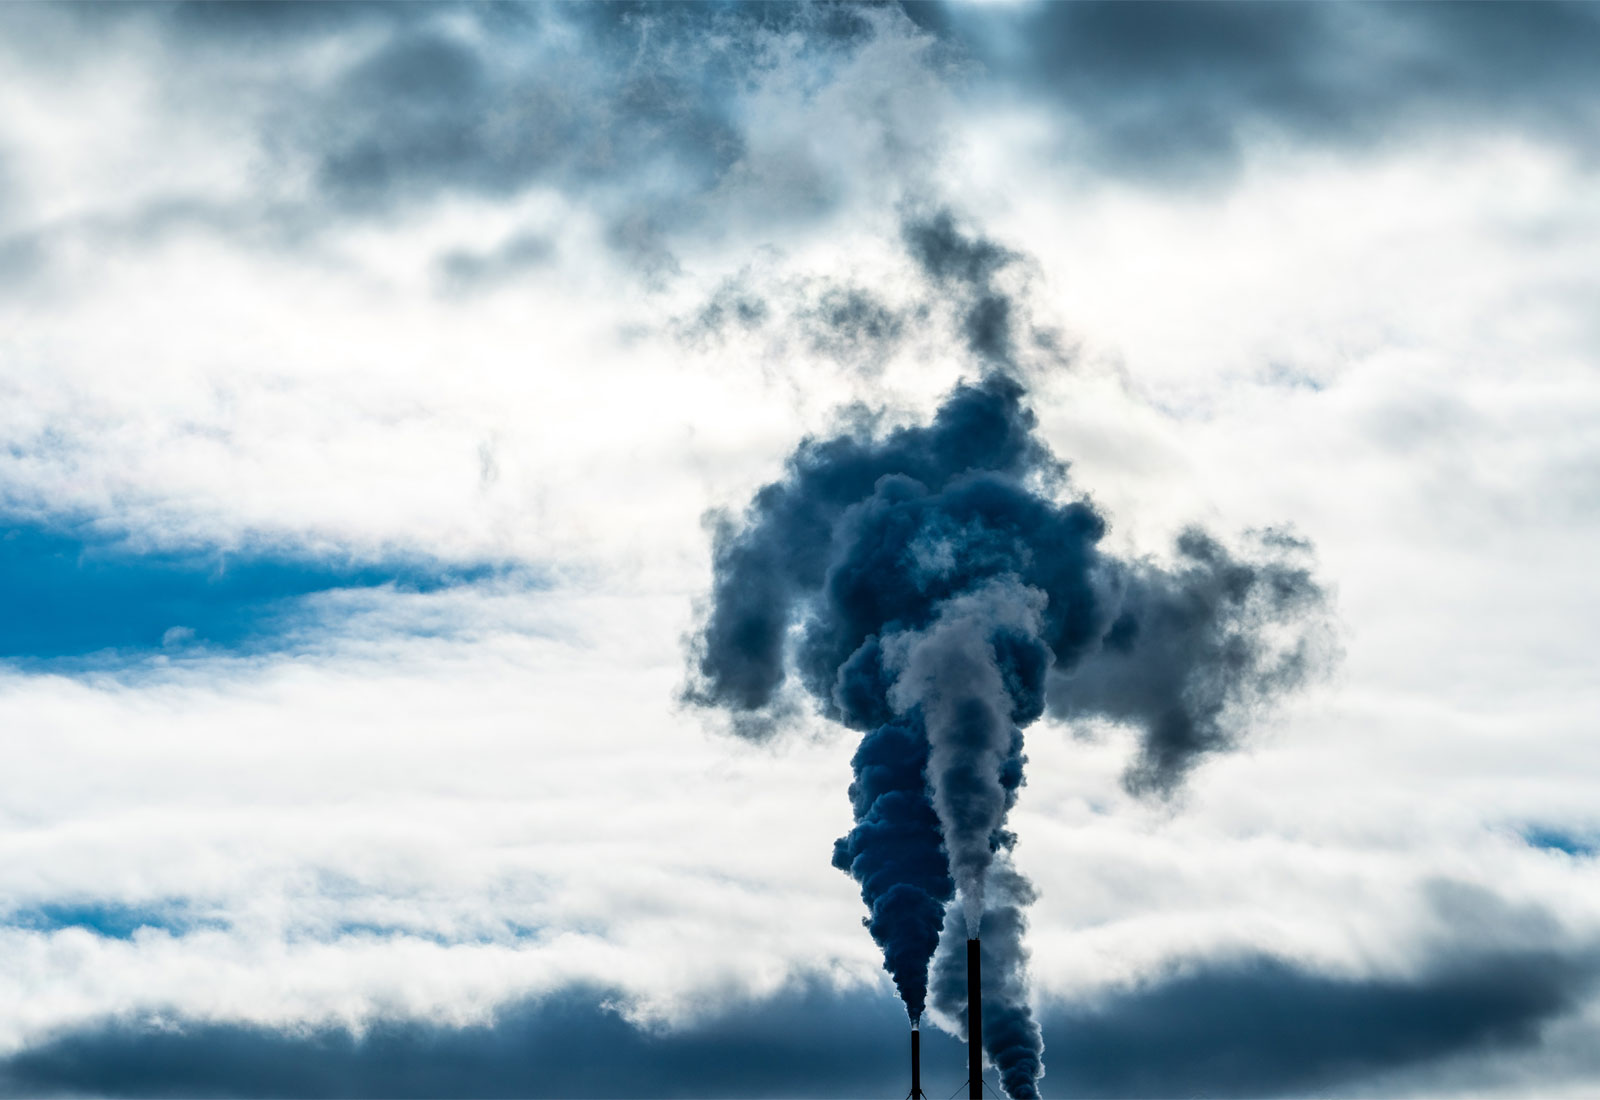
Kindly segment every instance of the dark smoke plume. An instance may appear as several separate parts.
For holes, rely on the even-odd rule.
[[[1026,998],[1023,910],[1033,891],[1009,859],[1017,838],[1006,826],[1026,765],[1022,730],[1050,708],[1064,718],[1111,718],[1141,731],[1140,751],[1125,780],[1133,791],[1169,793],[1201,754],[1229,747],[1254,706],[1309,672],[1322,591],[1292,557],[1306,548],[1284,535],[1265,535],[1251,558],[1240,558],[1197,529],[1179,538],[1175,567],[1117,559],[1099,549],[1107,523],[1089,502],[1069,495],[1065,467],[1040,440],[1013,363],[1018,312],[994,281],[1014,254],[960,232],[947,213],[907,224],[904,240],[931,285],[952,303],[963,340],[988,373],[953,390],[929,423],[879,432],[869,425],[798,445],[781,479],[759,490],[742,521],[723,516],[714,533],[712,603],[695,641],[689,700],[730,710],[745,735],[767,736],[782,718],[781,688],[792,673],[826,716],[864,733],[850,791],[856,826],[835,844],[833,861],[859,881],[872,934],[912,1019],[926,1007],[929,962],[941,941],[983,938],[988,1050],[1011,1097],[1034,1096],[1043,1047]],[[936,981],[934,1008],[961,1024],[965,993],[946,995]]]
[[[1252,711],[1278,694],[1301,685],[1330,657],[1329,640],[1319,618],[1326,594],[1299,559],[1310,549],[1305,542],[1274,530],[1254,534],[1254,560],[1240,560],[1202,529],[1190,528],[1178,536],[1174,566],[1167,570],[1139,562],[1119,570],[1121,612],[1093,653],[1052,681],[1049,691],[1050,711],[1061,718],[1106,717],[1141,729],[1140,754],[1125,776],[1125,784],[1132,793],[1170,793],[1202,755],[1231,748]]]
[[[849,790],[856,823],[850,834],[835,842],[833,865],[857,878],[870,911],[867,927],[884,952],[885,964],[913,1020],[921,1016],[925,1008],[927,961],[936,948],[945,907],[955,891],[944,853],[938,817],[926,796],[927,741],[914,721],[892,720],[866,733],[852,762],[856,777]]]

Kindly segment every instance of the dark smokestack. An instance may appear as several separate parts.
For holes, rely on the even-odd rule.
[[[983,1100],[983,1046],[981,989],[980,940],[970,937],[967,942],[968,1010],[969,1082],[969,1100]]]
[[[920,1081],[920,1029],[918,1021],[913,1021],[911,1033],[911,1088],[907,1100],[927,1100],[926,1095],[921,1088]]]

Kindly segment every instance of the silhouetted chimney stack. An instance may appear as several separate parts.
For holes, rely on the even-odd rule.
[[[967,941],[969,1088],[969,1100],[983,1100],[983,1086],[982,1022],[980,940],[970,937]]]
[[[920,1019],[913,1022],[911,1033],[911,1089],[906,1100],[927,1100],[926,1095],[921,1089],[920,1080]]]

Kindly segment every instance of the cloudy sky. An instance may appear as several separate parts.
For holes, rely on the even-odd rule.
[[[1239,719],[1233,751],[1210,752],[1170,791],[1124,782],[1141,749],[1129,724],[1054,711],[1029,727],[1014,862],[1033,882],[1028,997],[1044,1031],[1045,1095],[1580,1096],[1600,1088],[1600,681],[1600,202],[1600,8],[1584,5],[886,5],[7,5],[0,20],[0,1093],[19,1095],[903,1096],[905,1023],[853,883],[829,858],[851,823],[850,760],[858,739],[798,695],[751,729],[692,698],[714,550],[801,441],[925,424],[952,388],[993,371],[973,336],[975,288],[929,262],[917,230],[935,224],[989,263],[980,290],[1006,303],[1007,362],[1067,478],[1053,490],[1103,514],[1107,552],[1159,569],[1195,524],[1226,545],[1291,532],[1327,600],[1314,670]],[[925,1026],[924,1082],[939,1097],[965,1081],[964,1052],[937,1016]]]

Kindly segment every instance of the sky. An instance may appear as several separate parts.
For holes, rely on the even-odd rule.
[[[1291,552],[1312,608],[1294,629],[1244,603],[1230,638],[1302,644],[1292,677],[1246,654],[1208,680],[1127,674],[1057,645],[1027,747],[998,859],[1019,880],[1015,996],[1041,1035],[1044,1096],[1584,1097],[1600,1088],[1600,579],[1600,7],[1582,4],[1054,4],[1017,2],[903,4],[85,4],[0,7],[0,1096],[904,1096],[907,1017],[833,844],[855,825],[850,788],[861,725],[813,659],[826,592],[778,587],[763,689],[735,692],[718,633],[740,547],[840,555],[844,528],[790,530],[771,518],[825,456],[925,439],[961,395],[1013,386],[1033,450],[1015,475],[1036,501],[1103,521],[1085,591],[1159,594],[1203,565]],[[942,1097],[966,1081],[961,1025],[935,993],[924,1027],[924,1087]],[[1176,766],[1151,755],[1151,700],[1216,717]],[[901,638],[902,671],[959,608]],[[907,671],[888,704],[938,708]],[[1043,569],[1068,551],[1054,534],[1027,551]]]

